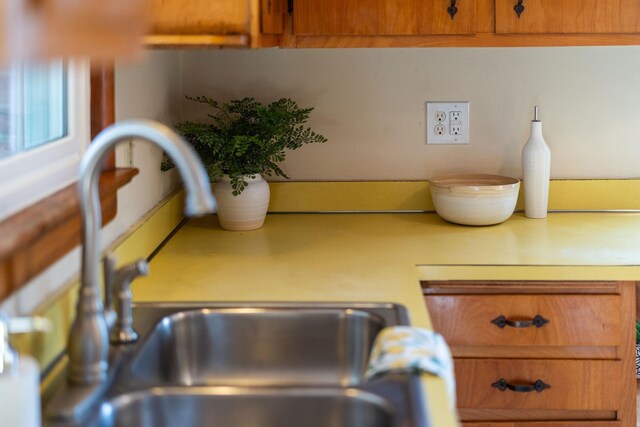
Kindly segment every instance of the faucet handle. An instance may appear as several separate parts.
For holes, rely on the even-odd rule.
[[[131,283],[136,277],[148,275],[148,261],[144,259],[140,259],[117,270],[115,277],[114,293],[115,295],[115,308],[117,319],[111,334],[110,339],[113,344],[128,344],[137,341],[138,336],[132,326],[133,321],[132,314],[132,300]]]
[[[48,319],[36,316],[32,317],[15,317],[11,318],[4,312],[0,310],[0,375],[10,371],[18,362],[18,354],[11,346],[9,340],[9,334],[16,334],[36,332],[48,332],[52,330],[52,323]]]
[[[49,332],[53,329],[51,320],[38,316],[34,316],[32,317],[20,317],[8,318],[7,327],[9,334],[19,334],[37,332]]]

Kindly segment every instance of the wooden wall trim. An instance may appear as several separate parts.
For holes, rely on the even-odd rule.
[[[81,227],[81,219],[75,183],[0,222],[0,295],[0,301],[23,286],[29,281],[80,243]],[[116,216],[116,194],[118,189],[128,183],[138,173],[138,169],[128,168],[103,172],[100,181],[100,195],[103,219],[103,226]]]
[[[92,64],[90,73],[91,95],[91,137],[92,141],[98,133],[115,122],[115,73],[113,64],[102,64]],[[115,152],[114,150],[105,162],[104,169],[109,170],[115,168]]]

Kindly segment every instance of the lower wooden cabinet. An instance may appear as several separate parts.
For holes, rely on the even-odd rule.
[[[441,333],[450,345],[455,363],[458,411],[465,427],[580,427],[636,427],[635,332],[635,282],[454,282],[430,281],[422,283],[424,296],[435,330]]]
[[[560,421],[538,422],[500,422],[463,422],[461,427],[620,427],[621,423],[617,421]]]

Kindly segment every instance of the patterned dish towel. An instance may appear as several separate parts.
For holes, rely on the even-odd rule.
[[[405,373],[429,373],[443,378],[446,384],[451,408],[455,408],[455,383],[452,357],[448,346],[441,335],[429,330],[405,326],[396,326],[383,329],[376,338],[370,358],[366,376],[367,380],[382,376],[388,373],[396,372]]]
[[[636,375],[637,379],[640,379],[640,345],[638,342],[636,345]]]

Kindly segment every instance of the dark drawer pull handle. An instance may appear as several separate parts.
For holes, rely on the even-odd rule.
[[[497,388],[501,391],[508,389],[515,392],[530,392],[535,391],[539,393],[546,389],[552,388],[551,386],[545,383],[541,380],[537,380],[531,385],[516,385],[508,383],[504,378],[502,378],[490,386]]]
[[[527,328],[533,326],[540,328],[550,321],[537,314],[532,320],[508,320],[505,316],[501,315],[491,321],[494,324],[501,328],[508,326],[515,328]]]
[[[518,18],[520,18],[521,15],[525,9],[524,5],[523,7],[523,1],[525,0],[518,0],[518,2],[516,6],[514,6],[514,10],[516,13]]]
[[[447,9],[447,11],[453,21],[454,17],[458,11],[458,9],[456,6],[456,4],[457,0],[450,0],[450,5]]]

